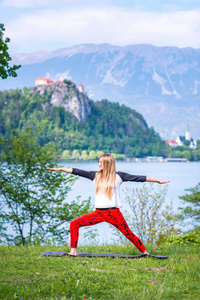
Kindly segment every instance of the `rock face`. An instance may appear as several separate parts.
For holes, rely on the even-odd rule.
[[[50,103],[54,106],[61,106],[65,108],[65,110],[69,112],[77,118],[80,122],[84,122],[86,119],[87,114],[90,114],[91,109],[89,104],[89,100],[86,94],[84,93],[80,93],[77,89],[70,85],[64,84],[49,84],[47,85],[43,85],[35,86],[32,90],[32,92],[37,93],[38,93],[42,96],[46,95],[47,93],[50,97]]]

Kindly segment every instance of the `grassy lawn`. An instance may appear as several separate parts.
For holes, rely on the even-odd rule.
[[[164,244],[157,247],[148,248],[152,254],[158,254],[170,256],[165,260],[160,260],[147,257],[139,259],[101,258],[73,257],[49,257],[41,256],[40,253],[46,251],[69,251],[69,247],[37,246],[24,247],[6,246],[0,246],[1,273],[0,299],[74,299],[88,300],[97,299],[107,300],[112,299],[117,300],[140,299],[163,299],[200,299],[200,249],[199,245],[188,245],[184,246],[166,245]],[[94,246],[86,246],[77,248],[81,252],[105,252],[131,254],[139,254],[138,250],[130,244],[119,246],[112,245]]]

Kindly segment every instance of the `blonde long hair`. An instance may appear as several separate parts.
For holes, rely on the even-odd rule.
[[[98,162],[101,158],[103,165],[103,169],[97,172],[95,178],[95,194],[97,195],[100,191],[105,193],[108,196],[109,200],[112,196],[115,188],[116,170],[115,165],[115,161],[112,155],[110,154],[104,154],[99,157]]]

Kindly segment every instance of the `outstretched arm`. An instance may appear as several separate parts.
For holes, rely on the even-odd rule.
[[[94,180],[96,172],[94,171],[87,171],[75,168],[47,168],[47,170],[54,171],[61,171],[69,173],[73,173],[71,174],[76,175],[87,178],[91,180]]]
[[[165,181],[152,178],[148,177],[146,177],[146,181],[149,182],[155,182],[161,184],[168,183],[171,181]]]
[[[46,168],[47,170],[54,171],[61,171],[69,173],[72,173],[72,170],[74,169],[70,168],[65,168],[67,169],[63,168]]]

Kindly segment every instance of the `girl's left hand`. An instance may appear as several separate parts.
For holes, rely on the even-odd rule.
[[[158,183],[161,184],[169,183],[171,181],[167,181],[159,180]]]

